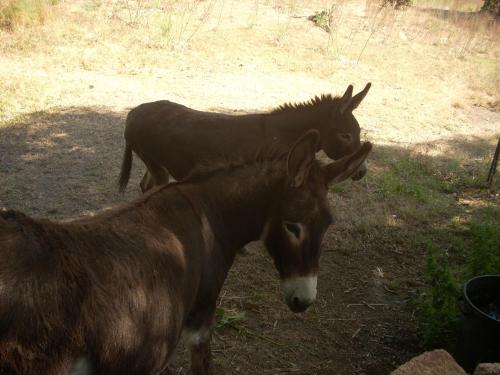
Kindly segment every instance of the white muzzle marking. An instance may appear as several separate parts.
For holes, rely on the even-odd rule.
[[[287,279],[282,282],[282,286],[285,296],[286,300],[292,300],[296,298],[302,303],[307,304],[311,304],[316,300],[317,292],[317,276],[316,275],[312,276],[300,277],[295,277]]]
[[[357,173],[366,173],[368,169],[368,165],[366,159],[358,168],[356,172]]]

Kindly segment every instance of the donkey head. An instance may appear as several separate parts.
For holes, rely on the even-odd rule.
[[[360,129],[359,124],[353,114],[354,109],[356,109],[365,97],[371,86],[369,82],[364,89],[353,97],[353,86],[349,85],[346,91],[338,103],[338,105],[333,106],[331,115],[328,121],[324,126],[321,132],[321,147],[330,158],[335,160],[356,150],[360,147]],[[357,172],[351,176],[353,180],[360,180],[366,173],[366,165],[362,164]]]
[[[366,143],[355,152],[348,155],[341,159],[321,167],[315,159],[315,154],[319,140],[319,132],[312,130],[301,137],[290,149],[287,159],[287,176],[283,192],[271,214],[262,238],[273,259],[281,279],[287,305],[294,312],[303,312],[315,301],[321,242],[324,234],[332,221],[327,202],[327,190],[329,184],[337,183],[346,179],[356,172],[363,163],[371,150],[371,143]]]

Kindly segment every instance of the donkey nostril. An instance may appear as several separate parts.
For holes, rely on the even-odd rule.
[[[291,304],[289,304],[290,309],[294,312],[296,313],[303,312],[309,307],[310,303],[310,302],[302,300],[298,297],[293,297],[291,300]]]
[[[301,312],[305,310],[307,305],[308,304],[304,304],[304,302],[299,298],[294,296],[293,301],[294,311],[297,312]]]

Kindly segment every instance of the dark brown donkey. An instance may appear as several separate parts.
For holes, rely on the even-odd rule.
[[[231,115],[193,110],[182,105],[165,100],[143,104],[130,111],[126,120],[125,136],[126,144],[119,182],[120,191],[124,190],[128,182],[132,165],[132,150],[136,153],[146,165],[148,170],[141,182],[141,188],[143,192],[154,186],[169,183],[169,174],[177,180],[184,178],[200,161],[219,159],[231,160],[236,157],[252,160],[261,145],[272,143],[283,146],[287,149],[307,130],[314,129],[320,132],[320,140],[317,151],[322,149],[330,158],[335,160],[356,150],[360,145],[360,127],[352,113],[358,106],[369,91],[371,85],[369,82],[363,91],[352,97],[353,88],[351,84],[342,97],[323,96],[314,98],[310,102],[295,105],[286,104],[269,113],[241,115]],[[353,179],[360,179],[365,175],[367,166],[363,165],[357,173],[353,175]]]
[[[86,373],[96,375],[127,375],[168,374],[167,366],[183,329],[187,335],[191,351],[191,364],[194,374],[212,374],[210,341],[217,298],[238,249],[250,241],[262,238],[278,270],[288,307],[295,312],[303,312],[315,299],[321,240],[331,221],[326,199],[327,185],[349,178],[365,160],[372,146],[366,142],[357,152],[322,167],[314,158],[320,133],[311,130],[297,141],[284,157],[195,172],[184,181],[157,188],[129,205],[102,213],[94,217],[62,222],[34,219],[15,211],[0,211],[0,374],[55,375],[74,373],[77,365],[88,368]]]

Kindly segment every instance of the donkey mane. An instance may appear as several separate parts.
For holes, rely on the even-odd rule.
[[[229,176],[245,168],[255,166],[254,170],[261,172],[265,172],[283,162],[284,162],[287,155],[286,150],[280,148],[273,144],[263,146],[257,151],[255,157],[249,160],[242,157],[236,158],[223,157],[218,160],[214,159],[207,160],[198,164],[186,177],[179,181],[160,186],[143,195],[131,202],[123,203],[108,209],[99,210],[98,216],[84,216],[60,220],[56,220],[55,222],[70,223],[74,225],[84,225],[111,219],[142,205],[153,199],[162,192],[176,187],[185,183],[195,183],[222,175]],[[25,225],[31,225],[41,222],[53,222],[51,219],[35,219],[19,211],[10,209],[0,209],[0,238],[3,232],[18,232]]]
[[[324,105],[339,105],[341,97],[336,95],[335,97],[330,94],[321,94],[320,96],[316,96],[308,101],[297,103],[286,103],[281,105],[269,113],[273,114],[282,113],[291,111],[312,109],[317,106]]]

